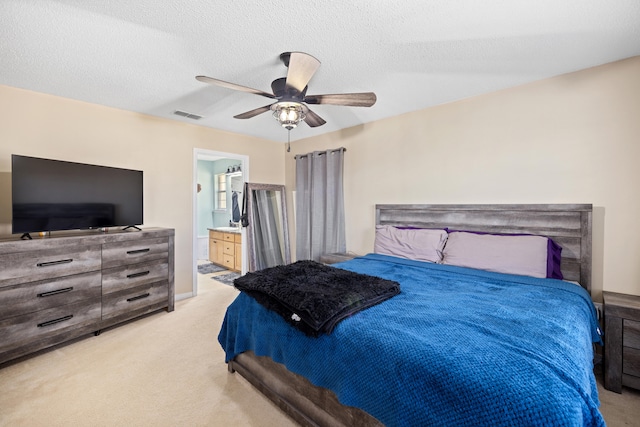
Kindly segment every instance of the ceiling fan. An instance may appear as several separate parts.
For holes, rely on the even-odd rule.
[[[280,124],[289,131],[294,128],[302,121],[306,122],[310,127],[319,127],[327,122],[311,110],[306,104],[321,104],[346,106],[369,107],[375,104],[377,98],[374,92],[315,95],[307,95],[307,85],[321,64],[314,56],[301,52],[285,52],[280,55],[280,59],[288,69],[286,77],[276,79],[271,83],[272,93],[267,92],[205,76],[196,76],[197,81],[255,94],[274,99],[274,103],[239,114],[233,117],[239,119],[248,119],[271,110],[273,115]]]

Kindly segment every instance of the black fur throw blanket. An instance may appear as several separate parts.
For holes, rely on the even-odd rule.
[[[338,322],[351,315],[388,299],[400,293],[400,285],[396,282],[328,266],[309,260],[248,273],[234,281],[235,287],[253,297],[263,306],[278,313],[289,323],[310,336],[317,337],[323,333],[330,334]]]

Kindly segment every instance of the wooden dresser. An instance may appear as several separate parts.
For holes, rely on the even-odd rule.
[[[606,389],[621,393],[623,385],[640,390],[640,296],[629,295],[603,291],[605,328],[604,333],[605,346],[604,351],[604,385]]]
[[[214,229],[209,229],[209,260],[213,263],[223,266],[229,270],[242,271],[242,265],[241,232],[231,232],[221,231]]]
[[[0,350],[0,364],[5,362],[63,342],[93,333],[127,320],[164,308],[172,312],[174,308],[174,229],[150,228],[139,231],[79,232],[57,233],[50,237],[27,240],[0,240]]]

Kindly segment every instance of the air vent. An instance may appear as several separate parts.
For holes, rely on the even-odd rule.
[[[183,111],[179,110],[175,110],[173,114],[191,119],[196,120],[198,120],[202,118],[202,116],[201,116]]]

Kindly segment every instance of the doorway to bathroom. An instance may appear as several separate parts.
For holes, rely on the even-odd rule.
[[[242,207],[243,184],[249,180],[249,156],[194,148],[193,168],[194,193],[193,198],[193,288],[192,292],[195,297],[198,292],[198,270],[221,274],[235,272],[242,274],[246,271],[246,238],[244,230],[239,226],[239,217]]]

